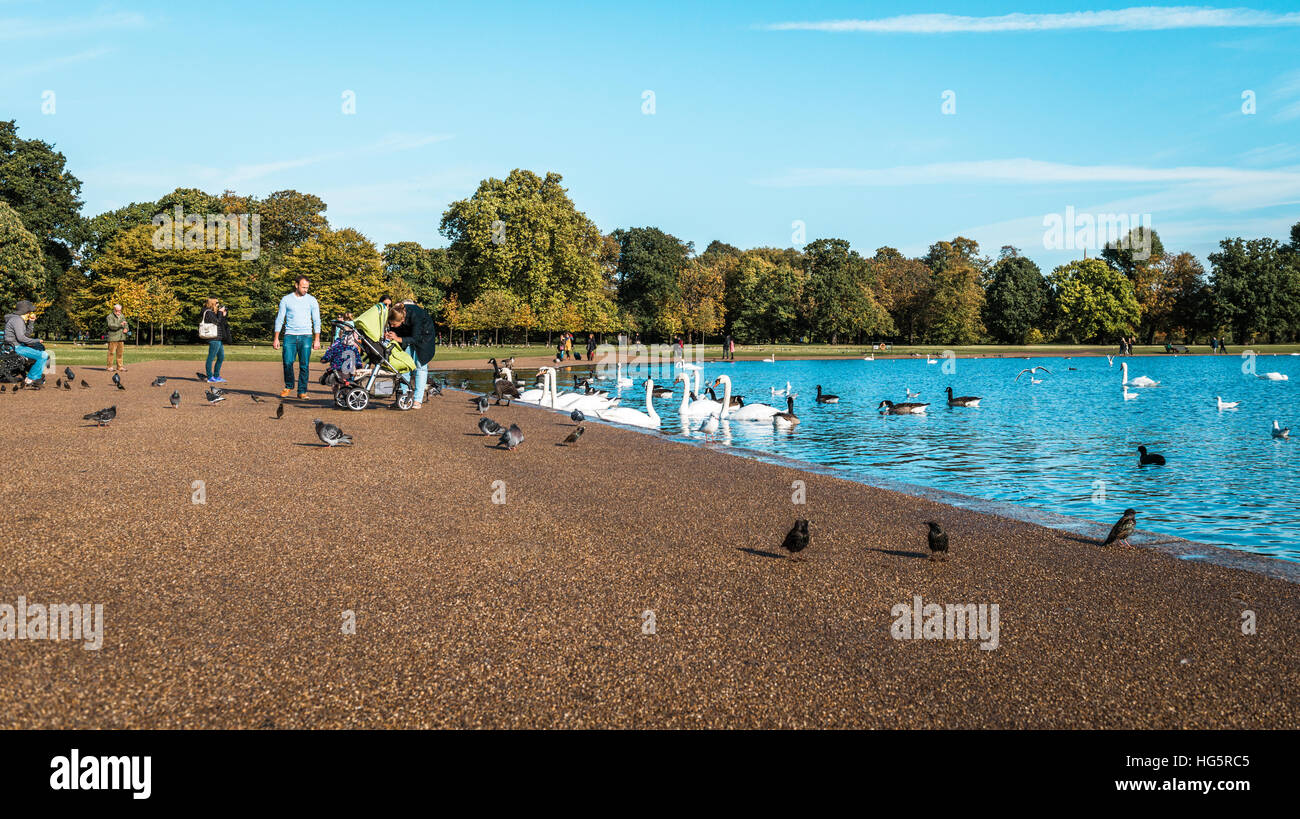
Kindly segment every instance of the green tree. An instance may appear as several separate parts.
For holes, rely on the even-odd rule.
[[[1099,341],[1130,333],[1139,321],[1139,308],[1131,283],[1124,275],[1097,259],[1083,259],[1056,267],[1051,276],[1061,333],[1075,342]]]
[[[284,266],[277,277],[281,294],[288,291],[299,274],[307,276],[311,285],[311,292],[320,304],[323,332],[328,332],[329,322],[344,312],[358,313],[375,304],[385,291],[383,260],[371,241],[354,229],[345,228],[338,230],[324,230],[318,235],[305,241],[286,255]]]
[[[460,272],[456,289],[463,300],[473,300],[486,290],[503,290],[526,303],[539,315],[556,293],[575,300],[600,293],[604,288],[600,264],[603,242],[599,229],[571,202],[559,174],[549,173],[543,178],[527,170],[515,169],[503,180],[492,178],[482,181],[472,198],[453,202],[443,214],[439,232],[449,240],[450,265]]]
[[[932,272],[932,283],[925,323],[928,337],[934,342],[946,344],[969,344],[979,341],[985,330],[981,319],[985,302],[985,294],[981,285],[989,262],[979,256],[979,245],[973,240],[957,237],[950,242],[941,241],[931,245],[925,261]]]
[[[838,344],[841,336],[857,336],[863,334],[891,334],[896,330],[888,314],[875,299],[873,290],[874,278],[865,260],[849,247],[849,243],[841,239],[819,239],[808,244],[803,250],[806,279],[803,291],[807,322],[813,334]]]
[[[992,268],[984,309],[984,324],[993,338],[1001,343],[1023,344],[1033,328],[1042,329],[1047,315],[1049,287],[1038,266],[1031,260],[1023,256],[1014,248],[1005,248],[998,262]]]
[[[453,284],[453,274],[446,249],[428,249],[411,240],[386,245],[382,253],[386,285],[392,293],[406,289],[417,304],[434,305],[441,303]]]
[[[1221,322],[1232,327],[1234,341],[1248,344],[1256,333],[1266,334],[1275,341],[1294,333],[1300,313],[1300,274],[1278,241],[1268,238],[1248,240],[1233,238],[1220,241],[1220,251],[1209,256],[1212,266],[1212,286]]]
[[[679,282],[683,271],[688,265],[693,248],[691,244],[654,227],[618,229],[612,234],[620,249],[617,271],[619,303],[633,316],[638,328],[666,335],[680,331],[680,316],[675,306],[684,303]]]
[[[890,315],[896,329],[910,344],[924,328],[924,320],[934,285],[932,272],[923,260],[904,257],[897,249],[885,246],[877,249],[875,255],[868,261],[875,278],[875,289],[880,302]]]
[[[39,300],[43,294],[42,290],[46,274],[39,240],[24,225],[18,213],[7,204],[0,200],[0,312],[8,312],[19,299]]]

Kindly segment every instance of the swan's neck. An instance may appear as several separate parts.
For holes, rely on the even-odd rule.
[[[724,419],[729,410],[731,395],[731,382],[728,376],[720,376],[724,389],[724,395],[719,413],[719,420]]]
[[[647,415],[654,421],[660,420],[654,409],[652,400],[653,384],[651,380],[647,379],[645,396]]]

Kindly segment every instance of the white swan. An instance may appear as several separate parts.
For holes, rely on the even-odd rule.
[[[1139,376],[1131,380],[1128,377],[1128,366],[1126,362],[1122,362],[1122,383],[1136,387],[1152,387],[1157,386],[1159,382],[1144,376]]]
[[[1277,372],[1269,372],[1256,376],[1260,379],[1274,381],[1286,381],[1290,378],[1285,374]]]
[[[1218,395],[1216,398],[1217,408],[1221,411],[1227,409],[1234,409],[1239,408],[1240,402],[1224,402]]]
[[[532,388],[522,391],[519,398],[515,400],[525,403],[540,404],[546,399],[549,394],[547,387],[548,381],[547,373],[555,374],[553,368],[547,367],[541,367],[538,371],[538,375],[542,381],[542,386]]]
[[[776,359],[774,351],[768,358],[761,359],[764,363],[775,363]]]
[[[621,362],[616,365],[616,381],[617,387],[621,389],[633,387],[633,380],[629,377],[623,376],[622,371],[622,366]]]
[[[1106,355],[1106,358],[1108,362],[1108,366],[1113,366],[1114,355]]]
[[[546,382],[548,390],[548,398],[545,403],[553,409],[560,409],[569,410],[576,409],[591,412],[607,409],[618,406],[620,399],[611,399],[606,395],[569,392],[561,394],[557,393],[556,378],[556,373],[554,369],[548,369]]]
[[[722,418],[726,419],[744,421],[771,421],[772,417],[781,411],[766,404],[746,404],[742,407],[732,409],[730,405],[731,393],[731,382],[729,376],[720,374],[714,383],[714,387],[721,383],[724,388],[724,396],[721,403],[724,408]]]
[[[719,402],[702,399],[690,400],[690,375],[680,372],[676,380],[685,381],[681,403],[679,407],[679,414],[682,418],[699,417],[716,413],[722,407]],[[697,370],[696,375],[696,395],[698,395],[699,385],[699,374]]]
[[[654,409],[652,400],[653,380],[646,378],[645,383],[645,395],[646,413],[626,407],[613,407],[593,412],[594,416],[600,420],[647,428],[660,428],[661,420]]]

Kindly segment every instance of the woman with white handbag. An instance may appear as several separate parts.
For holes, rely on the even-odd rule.
[[[199,338],[209,342],[209,350],[206,363],[207,382],[212,383],[226,383],[220,375],[221,366],[224,360],[224,343],[231,341],[227,321],[227,309],[215,298],[208,298],[199,323]]]

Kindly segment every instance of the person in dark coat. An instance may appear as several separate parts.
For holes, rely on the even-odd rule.
[[[218,333],[216,338],[208,340],[209,350],[205,367],[208,383],[226,383],[220,375],[221,368],[224,361],[224,345],[232,340],[228,326],[227,308],[215,298],[209,298],[206,302],[200,319],[200,323],[217,325]]]
[[[412,302],[405,302],[391,306],[389,317],[389,329],[385,337],[400,344],[416,363],[414,383],[414,409],[421,408],[427,385],[428,365],[436,353],[436,327],[433,319],[424,309]],[[403,375],[402,380],[404,387],[410,388],[410,375]]]

